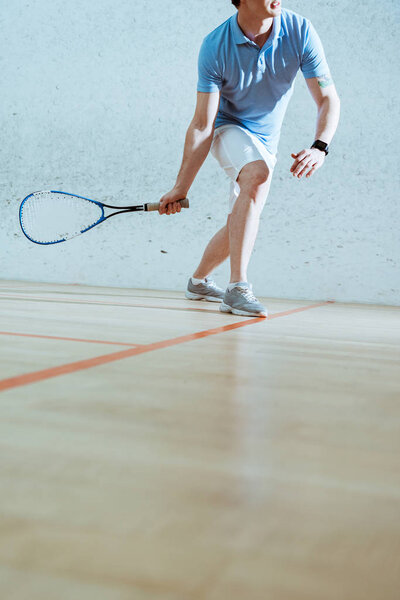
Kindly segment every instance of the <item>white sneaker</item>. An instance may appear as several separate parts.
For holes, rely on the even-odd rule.
[[[245,282],[239,282],[241,283],[230,289],[232,290],[227,289],[224,295],[223,301],[218,309],[222,312],[231,313],[242,316],[267,317],[268,313],[267,309],[257,300],[252,291],[252,285]]]
[[[189,278],[187,289],[185,295],[187,299],[194,300],[205,300],[215,302],[222,302],[224,295],[224,290],[218,287],[213,280],[207,277],[205,279],[205,283],[193,284],[192,280],[193,279]]]

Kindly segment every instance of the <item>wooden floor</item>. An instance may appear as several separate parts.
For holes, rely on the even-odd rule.
[[[218,304],[187,302],[181,293],[0,282],[0,600],[397,600],[400,596],[400,316],[399,308],[278,300],[266,301],[272,317],[267,320],[250,319],[218,313]]]

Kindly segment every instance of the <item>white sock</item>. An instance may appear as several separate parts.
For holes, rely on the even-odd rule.
[[[234,287],[239,286],[244,286],[249,287],[249,284],[246,282],[233,282],[235,283],[230,283],[228,286],[228,291],[231,291]]]
[[[206,283],[206,279],[199,279],[192,277],[191,276],[191,280],[194,285],[198,285],[202,283]]]

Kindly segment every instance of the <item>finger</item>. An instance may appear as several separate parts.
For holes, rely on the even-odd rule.
[[[177,212],[179,213],[181,211],[182,207],[180,202],[177,202]]]
[[[298,177],[299,178],[301,178],[313,165],[313,160],[309,160],[302,170],[299,172]]]
[[[293,170],[297,164],[297,160],[296,162],[295,160],[290,170],[290,171],[294,171]],[[293,158],[297,158],[298,157],[298,153],[291,153],[291,155]]]
[[[306,150],[303,151],[297,155],[297,160],[295,160],[291,168],[291,172],[292,171],[303,161],[307,159],[309,159],[310,155],[308,154]]]
[[[301,170],[305,167],[306,163],[306,162],[310,160],[310,156],[309,155],[305,155],[302,159],[302,160],[298,162],[296,167],[293,173],[294,176],[297,176]]]
[[[313,166],[313,167],[306,176],[306,177],[310,177],[316,169],[316,165]]]
[[[299,165],[300,164],[299,161],[295,161],[292,166],[290,170],[294,175],[294,172]]]
[[[299,159],[303,159],[306,154],[307,156],[308,151],[309,150],[305,149],[303,150],[297,154],[297,158]]]

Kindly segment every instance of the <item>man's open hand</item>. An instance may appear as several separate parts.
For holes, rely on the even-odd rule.
[[[310,149],[305,149],[296,154],[292,153],[291,156],[295,159],[290,171],[294,174],[292,175],[300,178],[304,175],[309,177],[318,169],[323,165],[325,158],[325,152],[316,148],[308,148]]]
[[[179,201],[180,200],[185,198],[185,194],[173,188],[170,192],[166,193],[160,200],[159,214],[168,214],[166,215],[174,214],[181,211],[182,207]]]

